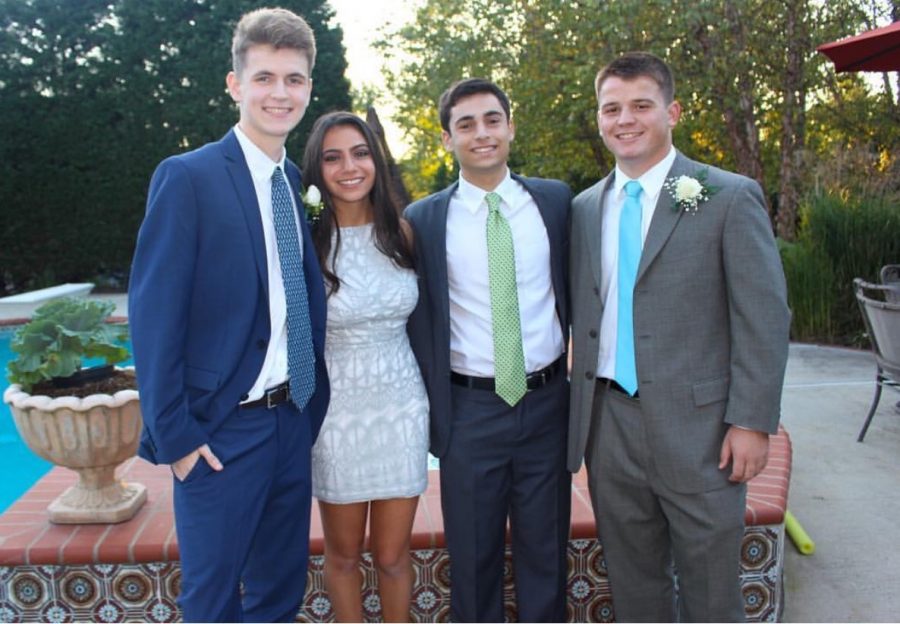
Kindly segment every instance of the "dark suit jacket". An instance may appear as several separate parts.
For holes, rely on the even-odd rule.
[[[140,455],[154,463],[173,463],[208,441],[221,423],[235,410],[260,373],[270,336],[267,263],[261,218],[250,172],[233,129],[222,140],[162,161],[151,180],[145,218],[139,232],[129,288],[129,317],[144,425]],[[303,237],[305,274],[308,292],[316,363],[317,388],[305,411],[311,422],[313,441],[326,412],[330,390],[323,357],[326,313],[323,279],[303,213],[298,215]],[[300,172],[293,163],[286,163],[287,174],[295,194],[300,188]],[[294,197],[298,206],[303,206],[298,194]]]
[[[672,193],[664,187],[660,195],[643,248],[634,290],[635,355],[646,440],[659,472],[670,487],[679,492],[696,492],[726,486],[730,471],[716,468],[723,438],[729,424],[774,434],[779,422],[782,385],[788,351],[789,316],[784,275],[759,184],[747,178],[693,161],[678,153],[667,179],[708,171],[708,184],[719,190],[700,205],[696,215],[673,209]],[[603,308],[601,297],[601,230],[603,201],[613,179],[613,173],[574,198],[572,212],[571,278],[573,336],[568,467],[573,473],[580,468],[591,426],[604,416],[593,412],[600,325]],[[612,456],[599,460],[616,462]]]
[[[449,202],[459,183],[455,183],[444,190],[411,204],[404,213],[414,229],[416,245],[416,258],[420,292],[418,304],[410,318],[409,329],[411,344],[422,371],[430,401],[430,451],[439,458],[445,453],[452,433],[452,411],[450,387],[450,326],[446,236],[446,224]],[[567,297],[568,229],[569,209],[572,195],[570,189],[560,181],[517,176],[513,176],[534,198],[546,228],[550,247],[551,280],[556,297],[556,307],[565,345],[568,341],[569,313]]]

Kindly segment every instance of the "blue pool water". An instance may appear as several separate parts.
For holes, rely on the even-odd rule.
[[[41,477],[48,472],[53,465],[34,454],[21,439],[16,428],[8,405],[0,401],[0,476],[0,514],[4,511],[33,485]],[[0,390],[4,390],[8,385],[6,365],[14,356],[9,346],[16,328],[0,327]],[[429,454],[429,470],[438,470],[438,459]],[[86,366],[102,363],[97,361],[87,361]],[[129,360],[122,365],[132,365],[133,361]],[[130,342],[125,345],[131,351]]]
[[[0,476],[0,514],[4,511],[52,467],[50,463],[35,455],[21,439],[16,428],[8,405],[0,402]],[[0,389],[5,390],[8,385],[7,374],[7,363],[15,357],[9,346],[16,328],[0,327]],[[131,365],[130,359],[125,365]],[[85,362],[93,366],[94,362]],[[130,342],[127,346],[130,352]]]

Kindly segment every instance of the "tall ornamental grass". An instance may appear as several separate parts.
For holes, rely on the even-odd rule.
[[[778,241],[788,286],[788,300],[793,314],[791,335],[793,340],[860,346],[865,343],[864,327],[852,288],[853,278],[858,277],[878,283],[880,269],[884,264],[900,263],[900,203],[895,199],[884,197],[858,197],[827,193],[810,197],[801,208],[801,220],[796,244]]]

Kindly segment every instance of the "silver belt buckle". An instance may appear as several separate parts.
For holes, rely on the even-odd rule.
[[[275,388],[266,391],[266,405],[267,409],[271,409],[277,405],[277,403],[273,403],[273,397],[277,395],[279,392],[284,391],[288,393],[286,397],[289,397],[289,387],[285,385],[280,385]]]
[[[538,371],[536,371],[526,376],[526,383],[531,382],[535,382],[540,387],[546,384],[552,371],[551,372],[552,364]]]

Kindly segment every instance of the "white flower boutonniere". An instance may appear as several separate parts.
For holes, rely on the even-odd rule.
[[[664,183],[664,187],[668,189],[674,198],[672,209],[674,211],[684,210],[684,212],[694,215],[698,212],[700,203],[707,200],[717,192],[719,188],[707,184],[708,169],[704,169],[695,176],[682,175],[676,178],[670,178]]]
[[[315,185],[310,185],[305,192],[300,195],[306,208],[306,214],[310,223],[314,223],[318,221],[324,206],[321,193]]]

